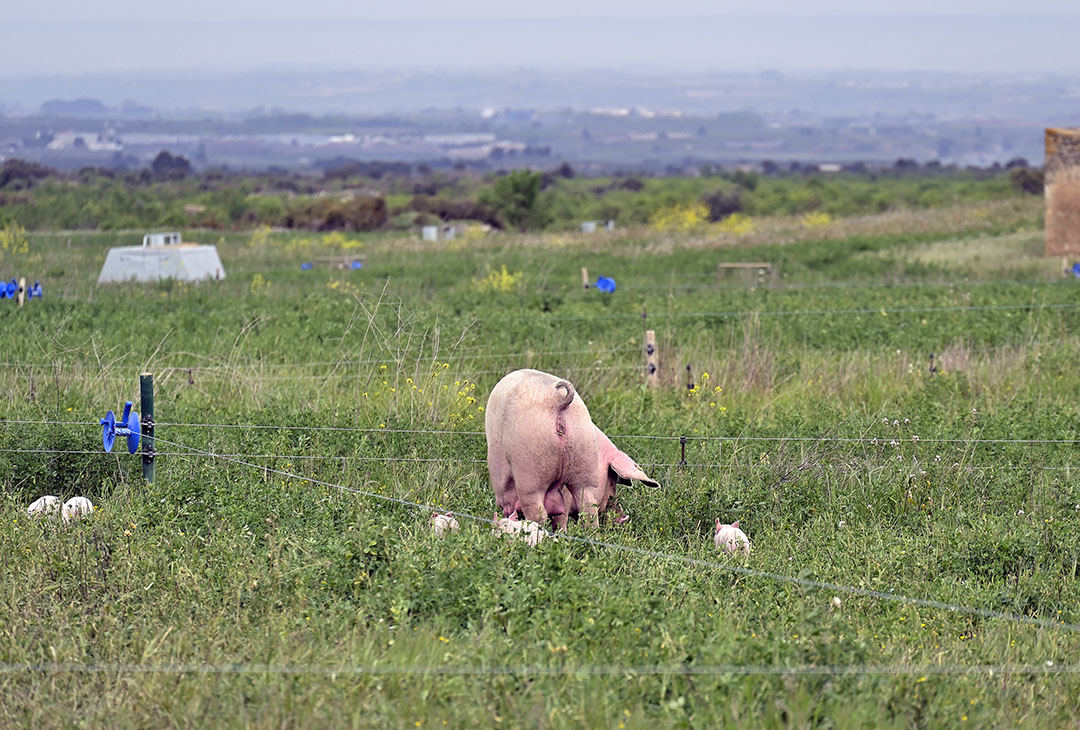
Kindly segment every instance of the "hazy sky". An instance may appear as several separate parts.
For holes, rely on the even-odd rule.
[[[174,0],[168,3],[128,0],[36,0],[0,0],[0,76],[113,72],[234,72],[254,70],[472,69],[503,70],[524,67],[558,69],[603,67],[641,71],[698,70],[753,71],[774,68],[786,71],[846,69],[1080,73],[1080,0],[909,0],[876,4],[862,0],[758,0],[753,4],[723,0],[545,0],[525,4],[497,0],[405,0],[380,4],[337,0],[268,3],[263,0]]]
[[[160,21],[164,20],[213,21],[240,20],[413,20],[437,18],[477,19],[491,18],[630,17],[667,17],[710,16],[714,17],[795,15],[804,16],[837,15],[891,16],[900,15],[1018,15],[1062,15],[1080,17],[1080,5],[1074,0],[1028,0],[1020,4],[1013,0],[911,0],[883,2],[868,0],[756,0],[752,5],[742,0],[631,0],[543,0],[531,3],[502,0],[402,0],[374,3],[351,0],[312,0],[270,3],[260,0],[184,0],[165,3],[148,0],[40,0],[25,2],[2,0],[2,16],[12,21]]]

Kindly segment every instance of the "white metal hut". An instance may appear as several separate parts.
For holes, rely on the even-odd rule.
[[[156,232],[145,234],[142,246],[115,247],[110,249],[98,278],[98,283],[137,281],[155,281],[165,279],[188,281],[225,278],[225,271],[215,246],[183,242],[180,232]]]

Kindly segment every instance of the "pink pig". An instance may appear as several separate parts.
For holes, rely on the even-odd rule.
[[[716,530],[714,539],[715,547],[722,549],[725,553],[730,554],[740,551],[745,555],[749,555],[751,548],[749,540],[745,533],[739,527],[739,520],[729,525],[722,524],[718,517],[715,523]]]
[[[650,478],[593,423],[586,406],[570,382],[537,370],[523,369],[509,373],[494,387],[488,399],[485,416],[489,473],[497,501],[506,518],[518,513],[544,526],[551,518],[559,529],[564,529],[570,516],[584,515],[593,525],[598,525],[598,516],[615,496],[615,484],[630,484],[631,479],[659,488],[659,483]],[[622,523],[629,518],[615,505]]]

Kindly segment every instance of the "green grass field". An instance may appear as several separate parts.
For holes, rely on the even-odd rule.
[[[184,234],[217,245],[229,276],[220,282],[96,287],[96,276],[109,246],[138,243],[139,233],[31,234],[28,253],[4,260],[0,275],[40,278],[47,297],[20,308],[0,301],[0,551],[0,726],[67,727],[1066,727],[1080,723],[1080,590],[1076,583],[1080,530],[1080,295],[1056,261],[1041,258],[1041,201],[1018,200],[830,221],[762,217],[751,229],[627,230],[593,236],[500,234],[432,244],[396,235]],[[529,365],[572,379],[600,426],[664,486],[620,488],[629,524],[571,525],[568,536],[532,547],[491,536],[489,525],[462,518],[459,532],[437,540],[419,503],[489,519],[496,506],[486,475],[482,406],[502,374]],[[120,449],[104,455],[97,418],[137,397],[141,371],[155,372],[158,455],[154,484],[143,482],[139,459]],[[87,495],[99,508],[72,525],[26,518],[26,506],[42,494]],[[714,518],[740,521],[755,546],[749,559],[724,557],[711,544]],[[644,328],[657,331],[662,388],[644,387]],[[361,252],[367,259],[361,271],[299,267],[316,256]],[[769,261],[776,273],[716,276],[717,261]],[[613,296],[580,288],[580,268],[618,280]]]

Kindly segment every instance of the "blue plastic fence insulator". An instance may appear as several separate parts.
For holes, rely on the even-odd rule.
[[[362,261],[353,261],[352,260],[350,269],[362,269],[364,264]]]
[[[116,424],[114,412],[110,409],[104,418],[100,420],[100,424],[103,428],[103,446],[106,453],[111,452],[115,439]]]
[[[602,292],[611,293],[616,290],[616,283],[613,278],[600,276],[596,282],[595,287]]]
[[[4,286],[7,298],[15,299],[18,289],[18,282],[14,278]]]
[[[1072,268],[1072,272],[1076,277],[1080,278],[1080,262],[1074,262]]]
[[[36,280],[33,286],[28,288],[29,299],[38,298],[43,298],[43,290],[38,280]]]
[[[117,435],[126,437],[129,454],[134,454],[138,448],[141,432],[141,422],[137,412],[132,412],[132,401],[127,401],[124,408],[122,420],[118,423],[112,410],[109,410],[104,418],[99,420],[103,430],[103,446],[106,453],[111,452]]]
[[[309,270],[313,268],[313,263],[309,262],[302,262],[301,265],[301,269],[304,270]]]

